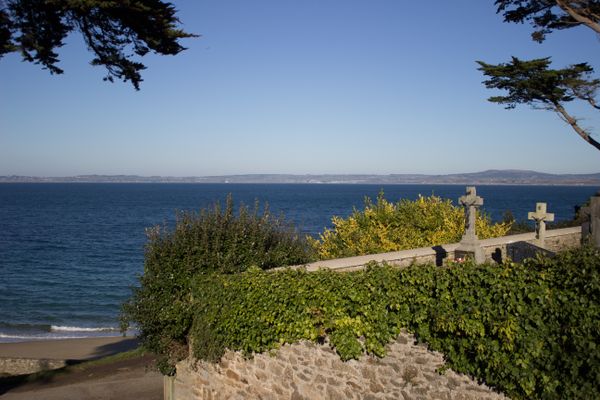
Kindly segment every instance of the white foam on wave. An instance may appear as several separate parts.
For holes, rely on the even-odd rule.
[[[99,337],[112,337],[121,336],[120,329],[113,327],[102,327],[90,328],[67,326],[52,326],[50,331],[42,332],[4,332],[0,331],[0,343],[8,343],[29,341],[67,339],[75,339]],[[138,331],[133,329],[128,329],[125,334],[129,337],[137,336]]]
[[[4,334],[0,333],[0,340],[17,341],[45,340],[64,339],[73,339],[80,338],[80,336],[61,336],[27,335],[29,336],[18,335]]]
[[[110,327],[84,327],[62,326],[57,326],[51,325],[51,332],[118,332],[119,330],[118,328]]]

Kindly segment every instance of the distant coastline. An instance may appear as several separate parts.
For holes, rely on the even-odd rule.
[[[457,174],[436,175],[414,174],[391,174],[387,175],[367,174],[321,174],[317,175],[269,174],[257,174],[186,177],[157,176],[119,175],[82,175],[63,177],[11,176],[0,176],[0,183],[184,183],[281,184],[457,184],[490,185],[558,185],[591,186],[600,185],[600,173],[584,174],[553,174],[523,170],[489,170],[480,172]]]

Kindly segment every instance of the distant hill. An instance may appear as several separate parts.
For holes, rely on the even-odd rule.
[[[230,175],[224,176],[185,177],[142,176],[132,175],[82,175],[67,177],[0,176],[0,183],[9,183],[13,182],[30,183],[124,183],[289,183],[302,184],[313,183],[336,184],[438,184],[495,185],[503,184],[512,185],[600,185],[600,173],[588,174],[552,174],[523,170],[488,170],[483,172],[440,175],[408,174],[373,175],[361,174],[335,175],[331,174],[313,175],[265,174]]]

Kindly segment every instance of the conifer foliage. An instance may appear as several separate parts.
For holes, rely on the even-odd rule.
[[[506,22],[522,23],[527,21],[536,29],[532,34],[532,39],[539,42],[545,41],[545,35],[555,30],[567,29],[583,25],[600,34],[600,2],[595,0],[496,0],[497,13],[502,13]]]
[[[65,38],[73,31],[80,32],[88,48],[94,55],[91,65],[103,65],[108,72],[104,80],[112,82],[115,78],[125,82],[130,81],[137,90],[142,80],[141,71],[146,68],[144,64],[133,59],[134,55],[140,57],[152,52],[163,55],[175,55],[185,49],[178,43],[179,39],[196,36],[178,28],[179,21],[173,4],[157,0],[103,1],[95,0],[0,0],[0,57],[10,52],[19,52],[25,61],[40,64],[52,74],[62,74],[63,70],[57,66],[59,59],[56,50],[64,45]]]
[[[517,104],[527,104],[536,108],[555,111],[582,139],[600,151],[600,143],[590,136],[591,132],[581,127],[576,117],[572,116],[564,107],[564,103],[577,99],[585,101],[595,109],[600,109],[595,98],[600,80],[591,78],[594,69],[586,63],[574,64],[564,69],[549,69],[550,57],[523,61],[513,56],[511,63],[493,65],[478,61],[481,71],[491,79],[483,82],[487,88],[508,90],[508,96],[495,96],[488,99],[492,102],[506,104],[508,109],[514,108]],[[535,29],[531,36],[533,40],[542,43],[547,35],[553,31],[585,26],[600,35],[600,1],[594,0],[496,0],[497,12],[503,14],[505,22],[514,23],[530,22]]]
[[[586,102],[596,109],[600,109],[595,100],[596,92],[600,86],[600,79],[592,79],[593,68],[586,63],[575,64],[563,69],[550,69],[550,57],[530,60],[521,60],[513,56],[511,62],[494,65],[479,61],[480,69],[489,79],[483,82],[487,88],[505,90],[509,93],[504,96],[494,96],[487,99],[492,102],[506,105],[507,110],[514,108],[519,104],[526,104],[538,109],[550,110],[555,112],[574,129],[577,134],[600,151],[600,144],[584,129],[578,123],[576,118],[569,114],[563,104],[579,99]]]

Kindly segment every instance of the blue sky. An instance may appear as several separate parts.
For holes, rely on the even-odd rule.
[[[59,50],[64,75],[54,76],[12,54],[0,59],[0,175],[61,176],[83,174],[124,174],[190,176],[256,173],[333,174],[373,173],[377,174],[408,173],[442,174],[497,169],[528,169],[557,173],[600,173],[600,153],[574,134],[555,114],[522,106],[510,111],[485,100],[495,93],[484,88],[475,60],[493,63],[508,61],[512,55],[523,58],[552,56],[555,67],[586,61],[600,71],[600,43],[596,35],[585,27],[551,34],[543,45],[530,41],[530,26],[503,23],[491,1],[305,0],[206,1],[175,1],[184,29],[202,37],[183,41],[188,50],[174,57],[148,56],[142,60],[147,66],[139,93],[129,83],[103,83],[104,69],[88,65],[92,57],[76,34]],[[567,108],[600,138],[600,115],[571,103]]]

